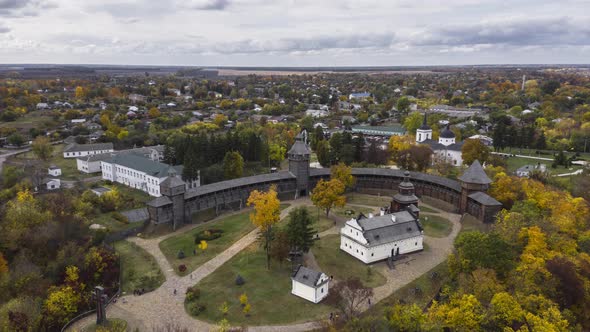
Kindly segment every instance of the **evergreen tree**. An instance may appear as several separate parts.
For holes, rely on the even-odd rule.
[[[306,252],[313,246],[314,238],[316,232],[313,226],[313,221],[307,208],[303,207],[299,207],[289,213],[289,221],[287,225],[287,234],[290,246],[294,249]]]
[[[316,149],[316,153],[318,160],[319,163],[324,167],[326,167],[330,165],[330,148],[329,144],[326,140],[323,140],[319,141]]]
[[[244,160],[238,151],[231,151],[227,152],[223,161],[224,177],[227,180],[242,177],[243,173]]]
[[[184,160],[182,176],[183,180],[187,181],[191,181],[195,180],[199,177],[199,173],[198,158],[196,154],[191,151],[188,151],[185,156],[185,160]]]
[[[164,162],[170,165],[176,165],[176,156],[175,151],[173,147],[167,144],[166,143],[164,150]]]
[[[543,130],[541,130],[541,132],[535,143],[535,148],[541,150],[547,149],[546,148],[546,139]]]

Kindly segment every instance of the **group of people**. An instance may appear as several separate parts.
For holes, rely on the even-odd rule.
[[[139,296],[144,294],[145,293],[145,289],[143,288],[139,289],[135,289],[133,292],[134,295]]]

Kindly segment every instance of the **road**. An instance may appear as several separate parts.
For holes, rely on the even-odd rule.
[[[32,149],[30,148],[25,148],[27,149],[16,150],[7,152],[3,154],[0,154],[0,172],[2,171],[3,165],[7,158],[14,155],[30,151]]]

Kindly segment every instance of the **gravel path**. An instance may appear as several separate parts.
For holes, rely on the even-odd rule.
[[[163,330],[168,323],[187,328],[191,331],[209,331],[216,329],[214,325],[191,317],[185,311],[184,307],[185,293],[187,288],[197,283],[221,266],[235,255],[255,241],[258,233],[256,229],[242,238],[216,257],[205,263],[187,276],[181,277],[176,274],[159,248],[159,242],[169,237],[186,231],[199,225],[191,225],[161,237],[152,239],[144,239],[135,237],[127,239],[137,244],[154,256],[165,276],[166,280],[161,287],[149,293],[139,296],[128,295],[121,297],[118,301],[107,308],[107,316],[126,320],[131,330],[137,328],[141,331],[154,331]],[[459,215],[449,213],[433,208],[441,216],[451,221],[453,226],[451,234],[445,238],[434,238],[425,236],[425,242],[429,246],[429,250],[410,255],[408,259],[398,262],[394,270],[389,270],[384,262],[373,265],[387,278],[387,283],[374,289],[373,304],[380,301],[444,261],[453,248],[453,242],[461,227]],[[317,321],[297,324],[274,326],[256,326],[248,327],[248,331],[261,332],[293,332],[306,331],[318,328]],[[292,209],[298,206],[311,204],[308,198],[291,201],[291,206],[281,212],[281,219],[287,216]],[[68,331],[78,331],[93,322],[96,317],[90,316],[74,324]],[[341,225],[320,233],[320,237],[330,234],[338,234]],[[216,220],[228,217],[223,215]],[[313,257],[309,258],[314,261]]]

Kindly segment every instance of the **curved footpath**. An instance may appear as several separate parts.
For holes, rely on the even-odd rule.
[[[167,280],[158,289],[140,296],[128,295],[119,298],[117,302],[108,306],[107,311],[107,317],[125,319],[128,323],[131,330],[137,328],[141,331],[151,331],[164,330],[167,325],[184,327],[192,331],[210,331],[215,329],[215,325],[192,317],[184,310],[185,290],[194,285],[217,269],[242,250],[257,240],[258,230],[252,231],[217,256],[203,264],[190,274],[183,277],[178,276],[159,248],[159,243],[167,238],[187,231],[201,224],[197,224],[182,228],[174,232],[154,239],[128,238],[128,240],[138,245],[154,256]],[[446,238],[436,238],[425,236],[425,242],[429,245],[429,250],[411,255],[409,260],[400,262],[401,268],[383,273],[388,280],[385,284],[374,289],[373,303],[377,303],[428,271],[445,260],[453,248],[453,242],[461,228],[460,221],[460,215],[440,211],[438,214],[452,222],[452,232]],[[284,331],[289,332],[307,331],[318,327],[317,322],[311,322],[270,326],[249,326],[247,331],[264,332]],[[73,324],[67,331],[79,331],[95,321],[95,316],[91,315]],[[285,218],[294,207],[310,204],[309,198],[291,201],[289,207],[281,212],[281,219]],[[338,234],[339,225],[324,232],[319,235]],[[222,215],[215,220],[228,217]],[[173,294],[176,289],[177,295]]]

